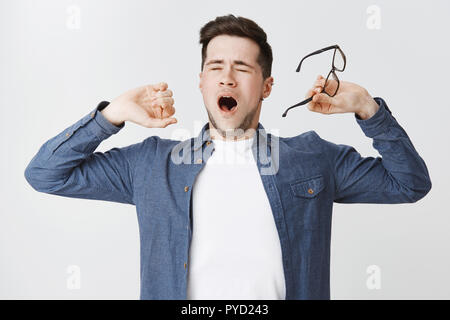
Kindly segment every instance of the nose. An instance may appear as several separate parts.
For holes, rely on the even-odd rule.
[[[231,68],[224,68],[224,71],[222,72],[220,84],[222,86],[229,86],[234,87],[236,86],[236,82],[232,74],[232,72]]]

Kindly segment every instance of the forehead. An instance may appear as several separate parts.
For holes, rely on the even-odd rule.
[[[259,47],[256,42],[248,38],[239,37],[235,36],[224,35],[220,35],[215,37],[208,43],[206,55],[206,62],[213,60],[225,60],[225,62],[235,60],[239,60],[253,64],[256,63],[259,52]]]

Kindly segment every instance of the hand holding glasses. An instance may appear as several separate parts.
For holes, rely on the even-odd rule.
[[[333,98],[337,94],[339,87],[339,79],[336,74],[335,71],[341,72],[344,71],[346,64],[346,58],[344,54],[338,45],[333,45],[313,52],[305,56],[300,62],[295,72],[299,72],[303,61],[307,58],[314,55],[319,54],[326,51],[334,49],[332,64],[332,67],[326,78],[324,88],[323,86],[320,93],[324,93]],[[287,109],[282,115],[282,117],[286,117],[288,111],[293,108],[299,106],[304,105],[312,101],[313,95],[311,97],[292,106]],[[329,83],[330,74],[333,79],[337,81],[337,85],[336,87],[329,85],[331,81]]]

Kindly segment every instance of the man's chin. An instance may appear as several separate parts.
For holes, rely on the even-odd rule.
[[[220,114],[216,117],[212,116],[207,109],[209,121],[212,126],[213,127],[209,129],[215,129],[222,137],[226,137],[227,134],[235,136],[238,136],[245,133],[245,131],[251,128],[255,115],[257,110],[256,109],[252,112],[251,112],[244,117],[244,119],[236,117],[228,118],[229,119],[223,118]]]

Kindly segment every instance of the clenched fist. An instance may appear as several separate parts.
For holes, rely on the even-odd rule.
[[[175,113],[173,94],[165,81],[155,85],[147,85],[130,90],[112,100],[110,104],[104,109],[101,112],[109,122],[117,126],[121,125],[125,121],[130,121],[145,127],[152,128],[164,128],[170,124],[176,123],[177,119],[172,117]]]

